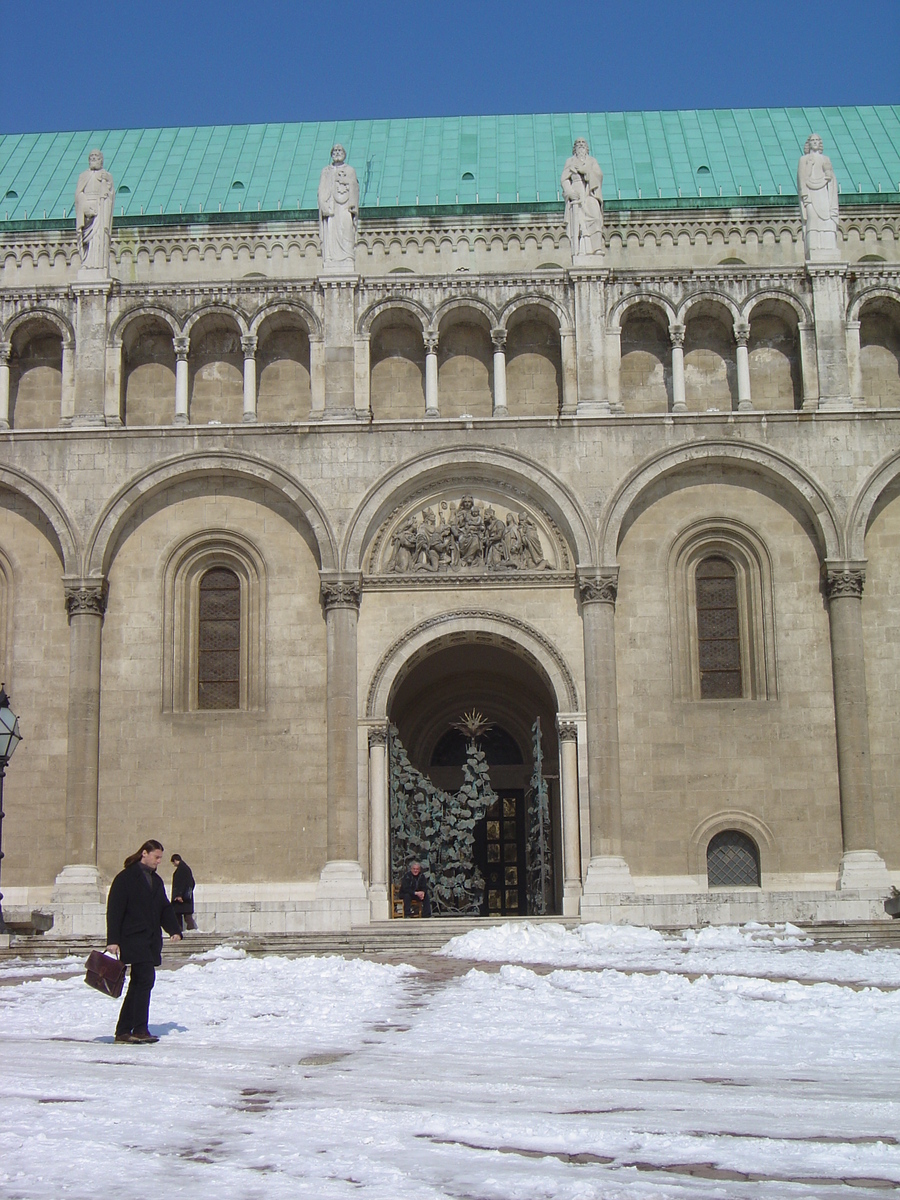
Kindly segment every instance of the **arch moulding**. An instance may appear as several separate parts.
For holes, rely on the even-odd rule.
[[[418,624],[396,639],[382,656],[373,673],[367,693],[365,716],[370,721],[386,721],[388,703],[393,685],[427,653],[434,652],[452,643],[457,645],[459,634],[488,634],[494,644],[509,650],[539,669],[555,698],[558,712],[579,711],[578,693],[573,675],[560,651],[540,632],[521,620],[488,610],[461,609],[434,616]]]
[[[0,487],[19,495],[27,499],[48,523],[54,532],[57,542],[54,548],[60,558],[65,575],[80,576],[81,558],[81,540],[76,526],[59,500],[42,484],[21,470],[7,465],[0,465]]]
[[[668,475],[694,467],[731,466],[758,475],[774,483],[803,510],[812,523],[817,536],[819,555],[823,558],[841,558],[841,539],[833,507],[820,484],[785,457],[766,448],[743,443],[709,441],[690,444],[661,453],[633,471],[610,499],[601,518],[599,537],[601,561],[611,564],[615,562],[622,529],[626,517],[648,488]]]
[[[321,570],[335,569],[337,565],[337,543],[327,518],[318,504],[298,482],[282,470],[263,460],[227,451],[212,451],[205,453],[184,455],[155,466],[142,473],[121,488],[100,514],[89,537],[85,553],[86,571],[90,574],[104,574],[108,571],[119,531],[141,502],[162,490],[194,478],[218,474],[237,479],[241,478],[272,488],[296,510],[314,534]]]
[[[900,452],[895,452],[870,474],[850,506],[845,528],[846,559],[865,560],[865,539],[872,512],[880,496],[894,481],[900,474]]]
[[[709,842],[716,834],[732,829],[750,836],[759,850],[761,875],[776,872],[779,868],[777,845],[771,829],[762,819],[744,810],[732,809],[718,811],[699,822],[690,835],[688,847],[690,873],[696,876],[707,877],[706,849]]]

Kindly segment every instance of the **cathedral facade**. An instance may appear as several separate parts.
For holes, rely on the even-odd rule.
[[[152,836],[193,865],[201,929],[277,931],[344,928],[390,917],[406,809],[419,795],[461,797],[480,754],[494,790],[466,836],[477,911],[496,917],[537,913],[645,924],[884,917],[883,900],[900,881],[900,622],[900,109],[614,114],[138,131],[0,138],[0,670],[25,738],[6,774],[3,909],[52,910],[56,932],[99,932],[106,886],[127,853]],[[526,887],[539,828],[544,865],[541,888]],[[433,878],[450,868],[426,843],[420,854]],[[483,717],[483,737],[458,732],[465,712]],[[546,798],[545,826],[531,817],[537,795]]]

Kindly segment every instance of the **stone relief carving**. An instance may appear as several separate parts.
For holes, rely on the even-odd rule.
[[[602,171],[596,159],[590,155],[587,141],[580,137],[574,143],[572,156],[566,160],[561,177],[562,190],[566,201],[566,216],[570,243],[573,257],[601,256],[605,253],[602,236],[603,226]]]
[[[383,569],[386,574],[445,573],[494,573],[547,571],[558,569],[555,555],[548,560],[538,522],[530,512],[477,500],[467,493],[457,502],[441,500],[406,516],[391,532]]]
[[[824,155],[823,141],[819,135],[811,134],[804,147],[804,153],[798,162],[797,183],[805,252],[807,259],[819,255],[832,258],[837,257],[837,242],[839,215],[839,203],[837,183],[830,159]]]
[[[866,574],[864,568],[841,568],[833,569],[829,568],[826,572],[825,586],[828,599],[851,597],[860,598],[863,592]]]
[[[115,195],[113,180],[111,174],[103,168],[103,154],[98,150],[92,150],[89,155],[89,169],[81,173],[76,186],[75,204],[76,231],[83,268],[109,271],[111,235]]]
[[[355,270],[355,251],[358,227],[360,191],[356,171],[346,163],[346,153],[343,146],[337,144],[331,150],[331,165],[325,167],[321,173],[318,191],[319,220],[322,256],[325,269],[351,271]]]

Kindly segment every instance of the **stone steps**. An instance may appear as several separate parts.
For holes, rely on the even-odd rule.
[[[548,922],[573,928],[579,924],[578,919],[550,918],[505,918],[499,922],[481,918],[440,918],[384,921],[341,931],[282,934],[211,934],[192,932],[180,943],[165,942],[164,953],[165,961],[175,961],[225,945],[257,954],[318,955],[326,954],[396,956],[432,953],[453,937],[475,928],[485,928],[491,925]],[[820,944],[839,943],[870,947],[900,947],[900,920],[888,921],[809,923],[801,927]],[[44,935],[12,935],[9,948],[0,948],[0,961],[18,958],[33,959],[85,955],[98,946],[98,939],[89,937],[56,937]],[[681,929],[667,928],[664,932],[679,933]]]

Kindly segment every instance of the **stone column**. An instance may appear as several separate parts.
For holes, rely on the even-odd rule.
[[[190,340],[188,336],[175,336],[174,341],[174,347],[176,359],[175,415],[174,420],[176,424],[188,424],[189,386],[189,358]]]
[[[558,716],[557,723],[560,746],[560,781],[562,828],[563,892],[563,916],[577,916],[582,892],[579,826],[578,763],[577,724]]]
[[[256,359],[257,337],[252,335],[241,336],[241,345],[243,353],[243,407],[242,422],[247,423],[255,423],[257,419],[257,374]]]
[[[324,415],[325,405],[325,348],[324,337],[310,334],[310,371],[311,403],[310,418],[314,420],[321,420]]]
[[[753,411],[749,364],[749,347],[750,329],[749,325],[735,325],[734,333],[736,342],[736,366],[738,397],[738,411],[745,412]]]
[[[9,362],[11,350],[11,343],[3,340],[0,344],[0,429],[10,429],[10,371]]]
[[[385,920],[390,918],[390,884],[388,846],[389,812],[387,751],[388,747],[388,730],[386,725],[369,728],[368,736],[369,762],[370,840],[369,892],[372,920]]]
[[[572,269],[571,276],[574,285],[578,394],[577,415],[609,415],[610,409],[606,388],[605,353],[606,294],[609,271],[602,269]]]
[[[123,423],[122,418],[122,379],[123,347],[121,342],[108,344],[106,352],[106,371],[104,412],[105,424],[109,427],[121,427]]]
[[[839,888],[878,888],[886,892],[890,889],[890,879],[885,863],[875,848],[873,798],[870,757],[862,616],[862,595],[866,566],[863,562],[826,560],[826,593],[828,600],[843,848],[839,878]]]
[[[673,401],[672,412],[677,413],[687,412],[685,386],[684,363],[684,352],[685,326],[679,323],[671,325],[669,331],[672,348],[671,356],[672,368],[672,387]]]
[[[78,426],[105,425],[106,348],[107,330],[107,305],[111,287],[110,282],[96,283],[74,283],[70,285],[75,299],[75,329],[74,412],[71,423]]]
[[[354,391],[355,377],[354,351],[355,297],[358,275],[325,274],[319,276],[319,284],[323,291],[324,309],[324,418],[332,420],[354,420],[357,416]]]
[[[615,604],[617,593],[618,567],[579,569],[577,574],[583,622],[590,828],[590,861],[584,887],[583,912],[589,894],[633,892],[634,888],[629,868],[622,854],[622,823],[619,764],[618,711],[615,647]]]
[[[370,338],[366,335],[359,335],[354,338],[354,395],[358,419],[367,420],[373,416],[371,409],[370,384],[371,376],[370,349]]]
[[[61,408],[60,425],[69,426],[74,422],[75,406],[75,353],[73,344],[69,341],[63,341],[61,361]]]
[[[863,392],[860,333],[861,324],[860,320],[846,321],[846,330],[848,369],[850,385],[851,402],[854,408],[864,407],[865,403]]]
[[[611,327],[606,329],[605,338],[605,349],[607,393],[611,413],[623,413],[624,409],[620,397],[621,344],[621,327]]]
[[[497,417],[504,417],[508,415],[506,371],[506,358],[505,347],[507,335],[507,330],[500,328],[495,328],[490,331],[493,345],[493,370],[494,374],[493,405],[492,416]]]
[[[798,323],[798,336],[799,342],[802,388],[802,410],[807,411],[815,411],[818,406],[818,375],[816,357],[815,328],[812,322],[803,321]]]
[[[560,333],[561,364],[562,370],[562,402],[561,415],[573,415],[577,412],[578,396],[577,362],[575,334],[573,330],[565,330]]]
[[[107,598],[107,582],[102,579],[69,579],[65,580],[65,600],[70,629],[70,657],[68,702],[65,867],[57,878],[53,896],[54,904],[68,907],[101,902],[102,894],[97,856],[100,733],[101,633]]]
[[[816,343],[820,411],[845,411],[851,409],[851,395],[845,322],[847,265],[842,263],[819,265],[807,263],[806,268],[812,285]]]
[[[317,894],[323,900],[346,901],[368,899],[359,859],[359,818],[357,628],[362,586],[361,575],[336,572],[321,572],[321,598],[326,620],[327,690],[326,702],[327,744],[327,862],[322,871]]]
[[[438,334],[434,332],[424,333],[425,357],[425,417],[440,417],[438,387]]]

